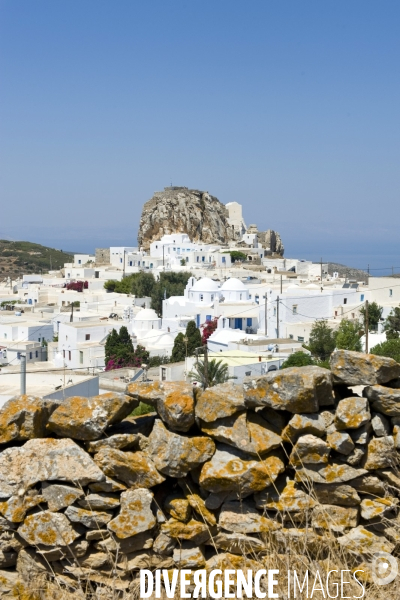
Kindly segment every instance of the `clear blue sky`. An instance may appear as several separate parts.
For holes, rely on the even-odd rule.
[[[400,211],[400,7],[399,1],[338,0],[167,1],[101,0],[0,0],[0,236],[35,241],[73,250],[92,250],[96,245],[135,244],[141,208],[154,192],[172,183],[207,190],[225,203],[236,200],[243,204],[246,222],[280,231],[289,256],[332,259],[356,266],[400,266],[399,235]]]

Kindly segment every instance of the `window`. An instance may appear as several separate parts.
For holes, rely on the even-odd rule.
[[[167,375],[167,370],[166,368],[162,368],[161,371],[161,379],[162,381],[166,381]]]
[[[276,307],[274,307],[273,312],[273,316],[276,316]]]
[[[226,263],[226,257],[223,256],[222,259],[222,263]]]
[[[200,301],[203,301],[203,294],[201,294],[200,297]]]
[[[211,321],[212,317],[211,315],[206,315],[206,321]]]
[[[79,354],[79,360],[80,364],[83,364],[83,351],[80,351]]]
[[[211,295],[211,301],[215,300],[214,299],[214,295],[212,293]]]
[[[350,314],[352,314],[352,319],[356,318],[355,317],[355,313],[354,312]]]
[[[129,263],[129,266],[133,266],[133,262],[131,260]]]
[[[242,299],[242,293],[240,293],[239,298],[241,301]]]
[[[391,289],[389,289],[389,296],[392,297],[393,295],[393,290]]]
[[[21,353],[19,352],[17,352],[17,360],[20,360],[21,358]]]
[[[124,262],[123,261],[122,257],[121,259],[120,257],[120,263]]]
[[[251,327],[252,325],[252,318],[247,318],[246,323],[247,327]]]
[[[202,258],[202,262],[205,262],[205,258],[204,255]]]
[[[298,305],[293,305],[292,308],[292,313],[293,315],[297,315],[298,313],[297,314]]]
[[[251,371],[246,371],[245,374],[246,376],[250,376],[251,375]]]
[[[255,301],[258,305],[259,303],[259,295],[256,295],[255,297]]]
[[[294,339],[293,336],[293,334],[289,334],[289,339]]]
[[[5,339],[7,339],[7,333],[5,333],[4,336]]]
[[[335,317],[338,316],[338,311],[335,311]]]
[[[364,294],[361,294],[360,296],[360,300],[361,302],[364,301]]]
[[[86,341],[90,340],[90,334],[85,334],[85,339]]]
[[[32,360],[32,356],[33,356],[31,351],[29,354],[29,359]]]
[[[197,262],[199,262],[199,256],[197,256],[196,259]]]
[[[71,361],[71,351],[68,352],[69,356],[69,361]]]
[[[79,264],[81,264],[81,260],[79,258],[78,263]]]
[[[35,352],[35,357],[38,358],[38,351]]]
[[[347,304],[347,298],[344,298],[343,303],[343,304]]]
[[[299,335],[297,339],[298,341],[299,342],[304,342],[304,337],[300,336]]]
[[[39,338],[38,336],[38,342],[42,341],[41,340],[40,336]]]
[[[63,358],[65,358],[65,350],[63,350]]]

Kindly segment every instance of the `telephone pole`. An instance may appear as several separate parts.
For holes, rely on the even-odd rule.
[[[370,301],[366,300],[365,305],[365,352],[368,353],[369,347],[368,349],[369,338],[368,340],[369,326],[369,315],[368,311],[369,307],[369,302]]]
[[[208,352],[207,343],[204,347],[204,389],[207,389],[209,383],[208,376]]]
[[[281,274],[280,279],[280,291],[281,295],[283,290],[282,289],[283,282],[282,281],[283,278]]]
[[[321,293],[322,291],[322,287],[323,273],[322,258],[321,256],[320,265],[320,272],[321,288]]]
[[[279,333],[279,296],[277,296],[276,303],[277,301],[277,306],[276,315],[277,319],[276,323],[277,335],[278,340],[280,336]]]
[[[72,302],[71,305],[71,311],[70,318],[70,322],[73,322],[73,316],[74,302]]]
[[[25,395],[26,393],[26,356],[21,354],[20,359],[20,391],[21,395]]]
[[[264,314],[265,326],[265,335],[267,335],[267,297],[268,299],[267,291],[264,296],[265,302],[265,310]]]

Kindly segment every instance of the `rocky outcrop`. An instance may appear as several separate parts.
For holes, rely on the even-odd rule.
[[[331,355],[331,370],[313,367],[293,368],[244,381],[244,385],[224,384],[196,394],[185,384],[129,384],[125,395],[68,400],[60,407],[49,407],[36,398],[17,398],[0,408],[0,423],[9,423],[10,436],[3,427],[4,442],[0,458],[0,597],[83,599],[87,589],[104,590],[99,597],[134,598],[139,569],[215,569],[267,568],[269,557],[290,556],[290,569],[299,561],[323,563],[328,551],[346,561],[342,569],[367,569],[375,552],[396,553],[400,543],[399,417],[398,376],[400,365],[371,355],[340,351]],[[124,417],[128,407],[136,406],[140,399],[155,407],[156,416]],[[364,386],[363,396],[354,395],[348,385]],[[47,591],[59,589],[57,596],[46,596]],[[69,432],[77,441],[64,437]]]
[[[228,210],[217,198],[204,191],[189,189],[185,187],[170,187],[161,192],[156,192],[152,198],[144,205],[139,226],[138,245],[148,251],[151,242],[158,240],[165,234],[180,233],[187,233],[192,242],[203,242],[209,244],[227,244],[234,240],[234,232],[228,221]]]

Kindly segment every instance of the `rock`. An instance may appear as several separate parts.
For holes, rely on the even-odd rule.
[[[82,490],[71,486],[58,484],[51,484],[47,482],[42,482],[42,496],[47,503],[49,511],[56,512],[74,503],[77,499],[82,497],[85,494]]]
[[[118,495],[104,494],[89,494],[82,499],[77,502],[79,506],[85,509],[99,511],[108,510],[112,510],[119,507],[120,504]]]
[[[400,425],[394,425],[393,430],[393,435],[394,443],[396,450],[400,450]]]
[[[138,246],[148,250],[151,242],[159,240],[164,234],[186,233],[192,242],[202,242],[206,244],[226,244],[235,239],[234,230],[229,221],[229,213],[227,208],[215,197],[204,191],[189,189],[185,187],[170,187],[161,192],[156,192],[152,198],[144,204],[140,221],[138,237]]]
[[[84,557],[89,547],[89,541],[81,539],[77,539],[68,546],[49,548],[45,546],[44,549],[37,547],[38,554],[42,557],[48,562],[52,562],[61,560],[66,559],[70,559],[68,560]]]
[[[390,435],[391,429],[390,421],[382,415],[378,413],[372,413],[371,423],[374,433],[378,437],[384,437]]]
[[[387,437],[375,438],[370,441],[367,448],[366,461],[364,465],[364,469],[371,470],[382,469],[395,467],[397,464],[397,458],[394,446],[394,441],[392,436],[385,436]]]
[[[104,482],[90,484],[88,487],[91,492],[100,492],[109,493],[125,491],[127,488],[125,485],[112,479],[106,476]]]
[[[109,437],[95,441],[89,442],[86,445],[87,451],[94,454],[104,448],[111,448],[123,450],[138,450],[140,441],[142,436],[141,434],[116,434]]]
[[[108,531],[109,537],[104,537],[102,540],[95,543],[95,548],[100,551],[122,554],[128,554],[142,550],[151,549],[153,546],[153,532],[151,529],[123,539],[118,538],[114,534],[110,535]]]
[[[366,453],[366,446],[361,447],[357,446],[345,457],[343,457],[343,460],[352,466],[357,466],[360,464]]]
[[[106,529],[98,529],[94,530],[90,530],[86,532],[85,537],[87,541],[95,541],[108,539],[110,536],[110,532]]]
[[[153,551],[140,551],[124,556],[122,556],[118,562],[117,567],[123,571],[128,572],[144,569],[149,569],[153,570],[157,568],[160,569],[167,569],[173,567],[173,562],[172,558],[157,556]]]
[[[74,506],[69,506],[64,513],[72,523],[78,523],[83,525],[89,529],[100,529],[108,524],[112,518],[112,514],[105,512],[100,511],[88,510]]]
[[[351,481],[351,486],[359,492],[376,496],[385,496],[385,486],[379,478],[371,474],[367,474],[356,478]]]
[[[277,531],[273,532],[273,537],[278,551],[281,551],[288,555],[292,558],[294,554],[300,554],[306,557],[311,554],[315,554],[319,555],[328,549],[325,537],[316,534],[310,526],[304,529],[294,526],[293,527],[283,528]]]
[[[164,533],[160,533],[154,541],[153,550],[158,554],[162,556],[171,556],[175,547],[176,547],[177,541]]]
[[[196,404],[195,411],[196,417],[205,423],[213,423],[218,420],[230,417],[238,412],[245,410],[244,395],[242,386],[227,382],[222,384],[211,387],[199,393],[196,398]]]
[[[195,409],[193,393],[193,386],[189,383],[181,381],[175,382],[157,382],[148,383],[134,383],[128,384],[126,391],[128,395],[134,398],[138,403],[143,402],[154,407],[163,421],[174,430],[182,432],[187,432],[194,423],[195,417]]]
[[[400,389],[394,389],[380,385],[372,385],[372,386],[364,388],[363,395],[371,402],[373,410],[379,413],[383,413],[385,415],[393,417],[400,417]]]
[[[294,466],[300,466],[304,464],[324,464],[328,463],[328,460],[331,449],[326,442],[315,436],[309,434],[299,438],[294,447],[290,456],[290,464]]]
[[[198,494],[193,493],[185,495],[192,509],[197,513],[200,518],[204,521],[211,527],[216,525],[216,519],[213,513],[211,513],[206,506],[205,502]]]
[[[277,489],[267,489],[255,494],[256,507],[260,509],[277,511],[282,513],[289,512],[310,511],[316,504],[315,500],[302,490],[297,488],[294,481],[288,481],[281,493],[279,494]]]
[[[62,546],[62,547],[70,545],[80,535],[64,514],[60,513],[55,513],[48,511],[44,511],[39,513],[33,514],[26,517],[24,523],[18,528],[18,534],[32,546],[44,546],[49,547]]]
[[[205,506],[210,510],[217,510],[223,503],[229,494],[229,491],[221,491],[223,492],[211,493],[209,495],[205,501]]]
[[[338,404],[335,417],[335,426],[338,431],[348,429],[356,429],[368,423],[371,419],[368,401],[364,398],[353,397],[341,400]]]
[[[15,600],[18,589],[20,586],[19,576],[17,572],[2,570],[0,572],[0,597],[5,600]]]
[[[397,467],[395,470],[391,469],[381,469],[377,470],[376,474],[387,483],[388,486],[397,489],[395,490],[400,490],[400,479]]]
[[[95,440],[99,438],[107,427],[114,423],[120,421],[130,414],[139,404],[136,400],[122,394],[110,392],[108,393],[88,398],[77,396],[70,397],[65,399],[52,414],[48,421],[48,429],[53,432],[62,437],[70,437],[79,440]]]
[[[246,377],[243,382],[245,401],[247,407],[268,406],[276,410],[286,410],[293,413],[315,413],[320,405],[333,404],[332,387],[332,378],[329,370],[314,366],[293,367],[279,371],[272,372],[258,377]]]
[[[236,413],[235,415],[217,420],[213,423],[201,423],[201,431],[217,441],[231,445],[250,454],[257,456],[264,454],[280,446],[282,438],[274,432],[269,424],[256,414],[250,413]]]
[[[166,479],[157,471],[149,456],[139,451],[132,453],[105,447],[94,456],[94,460],[107,476],[114,477],[120,480],[130,487],[134,487],[138,488],[143,487],[150,488],[162,482]]]
[[[173,552],[173,560],[177,568],[182,569],[202,569],[205,565],[205,556],[203,551],[200,547],[186,548],[184,546],[179,548],[175,548]]]
[[[385,552],[390,554],[394,549],[394,545],[382,536],[378,536],[367,530],[362,526],[358,526],[342,537],[338,537],[337,541],[345,551],[349,552],[357,556],[362,555],[372,555],[378,552]]]
[[[206,570],[209,572],[215,569],[221,570],[223,572],[228,569],[234,571],[241,570],[248,576],[249,570],[255,573],[265,567],[261,563],[244,556],[239,556],[226,552],[224,553],[220,553],[210,558],[206,563]],[[236,578],[236,574],[232,574],[233,582]]]
[[[47,421],[51,412],[57,405],[55,402],[32,396],[26,395],[21,395],[10,399],[0,408],[0,444],[5,444],[14,441],[25,441],[31,439],[45,437]]]
[[[358,518],[359,512],[358,508],[345,507],[334,505],[320,505],[314,508],[312,519],[312,526],[317,530],[321,529],[331,531],[335,533],[343,533],[350,529],[357,527],[358,523]]]
[[[400,376],[400,365],[392,359],[375,355],[343,350],[337,350],[330,356],[330,364],[334,383],[339,384],[343,383],[350,386],[383,384]]]
[[[187,499],[179,497],[175,495],[176,496],[168,496],[164,504],[164,508],[173,518],[183,522],[189,521],[191,514],[191,508],[189,503]]]
[[[253,502],[247,500],[245,501],[230,501],[223,504],[221,510],[219,518],[219,526],[226,531],[245,534],[256,533],[265,533],[273,531],[279,528],[279,525],[274,521],[261,515],[257,510]]]
[[[12,550],[10,551],[6,551],[0,550],[0,568],[2,569],[15,566],[17,561],[18,553]]]
[[[297,469],[295,476],[296,481],[306,483],[312,481],[316,483],[324,483],[335,484],[347,482],[366,474],[368,472],[364,469],[356,469],[346,464],[340,464],[332,463],[325,466],[323,465],[308,465],[307,468]]]
[[[330,447],[337,452],[341,454],[348,455],[353,451],[355,447],[353,441],[348,433],[336,431],[327,435],[327,442]]]
[[[2,517],[0,517],[0,532],[5,532],[10,531],[17,528],[17,525],[6,519]]]
[[[342,484],[344,485],[320,484],[317,483],[313,485],[313,490],[316,497],[321,504],[328,504],[344,506],[358,506],[361,502],[360,498],[356,490],[353,486],[355,480],[351,480],[351,485]]]
[[[363,519],[368,520],[374,519],[378,517],[386,517],[396,509],[398,502],[395,498],[377,498],[375,499],[363,499],[361,503],[361,515]]]
[[[80,566],[84,568],[95,569],[108,569],[112,566],[111,561],[112,559],[108,553],[100,552],[93,550],[81,561],[79,561]]]
[[[153,495],[149,490],[142,488],[134,490],[129,490],[122,493],[120,498],[121,504],[121,509],[119,515],[108,524],[108,529],[113,532],[119,539],[123,539],[151,529],[155,526],[156,520],[150,506],[152,505]]]
[[[271,456],[264,460],[249,460],[249,457],[234,448],[222,445],[220,445],[211,460],[204,465],[201,471],[199,482],[202,487],[206,490],[215,493],[227,491],[235,492],[239,494],[243,497],[257,491],[260,491],[273,483],[280,473],[284,472],[284,464],[277,456]]]
[[[38,494],[36,490],[30,490],[25,494],[13,496],[6,501],[0,503],[0,513],[9,521],[15,523],[19,523],[24,521],[26,513],[29,509],[39,505],[39,504],[44,502],[43,497]]]
[[[205,524],[193,519],[187,523],[183,523],[174,519],[170,519],[169,521],[161,525],[161,532],[172,538],[194,542],[194,544],[202,544],[206,542],[210,539],[212,532]]]
[[[42,481],[69,481],[79,485],[84,486],[91,482],[104,480],[105,476],[92,460],[89,455],[74,442],[68,439],[59,440],[48,438],[43,439],[28,440],[22,447],[12,447],[5,450],[0,454],[0,498],[5,499]]]
[[[189,471],[198,467],[208,460],[213,456],[215,449],[215,445],[213,441],[206,437],[185,437],[172,432],[168,431],[160,420],[156,420],[151,434],[149,438],[149,445],[147,451],[149,457],[153,460],[156,467],[161,474],[173,477],[185,477]]]
[[[349,434],[355,444],[365,446],[369,441],[371,436],[372,428],[371,423],[368,423],[355,430],[349,430]]]
[[[282,439],[287,442],[296,443],[297,439],[303,435],[311,434],[322,438],[325,434],[326,425],[322,414],[314,413],[316,414],[297,414],[293,416],[285,428],[282,433]]]
[[[257,414],[270,424],[275,432],[280,435],[288,423],[289,419],[292,417],[291,413],[286,413],[282,411],[277,411],[267,406],[266,406],[258,410]]]
[[[228,533],[220,531],[211,541],[207,542],[214,547],[236,555],[250,554],[254,554],[258,552],[264,552],[266,548],[265,544],[260,539],[240,533]]]

